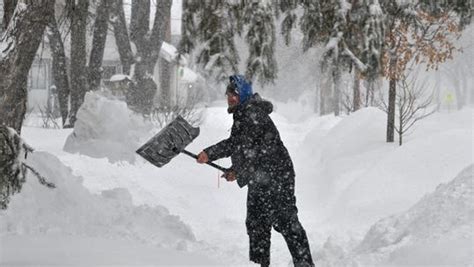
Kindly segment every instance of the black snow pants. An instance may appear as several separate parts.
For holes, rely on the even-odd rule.
[[[248,188],[246,225],[250,243],[250,250],[249,255],[251,261],[266,266],[270,264],[270,253],[271,231],[272,227],[278,232],[282,234],[286,242],[293,259],[294,266],[314,266],[306,233],[299,221],[297,214],[296,199],[294,195],[294,183],[290,183],[285,185],[265,186],[255,185],[249,184]]]

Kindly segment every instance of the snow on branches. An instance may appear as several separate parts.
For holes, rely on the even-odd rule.
[[[0,209],[6,209],[10,200],[10,196],[21,191],[22,186],[26,179],[27,170],[29,170],[38,178],[39,182],[49,188],[55,188],[54,184],[49,182],[37,171],[32,167],[26,164],[26,160],[28,153],[33,152],[33,149],[25,143],[23,141],[19,135],[11,128],[2,125],[0,128]]]
[[[247,60],[247,65],[246,76],[252,81],[256,76],[261,85],[263,85],[269,82],[273,82],[276,77],[277,71],[277,63],[274,56],[275,44],[275,28],[272,9],[268,3],[254,3],[248,7],[244,13],[244,20],[248,25],[248,29],[245,38],[249,48],[249,56]]]

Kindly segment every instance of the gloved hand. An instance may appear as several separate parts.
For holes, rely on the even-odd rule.
[[[209,160],[207,153],[204,151],[203,151],[198,154],[197,162],[203,164],[208,162]]]
[[[226,178],[225,179],[229,182],[231,182],[236,180],[236,175],[235,171],[231,170],[230,170],[226,172],[220,177]]]

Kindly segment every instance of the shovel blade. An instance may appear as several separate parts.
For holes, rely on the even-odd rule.
[[[199,135],[199,127],[193,127],[184,119],[180,115],[170,123],[135,152],[157,167],[162,167],[172,160],[176,156]]]

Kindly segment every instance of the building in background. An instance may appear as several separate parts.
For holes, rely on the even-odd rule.
[[[180,38],[181,8],[181,0],[174,0],[171,19],[171,43],[164,42],[159,56],[170,63],[171,67],[170,83],[171,105],[182,105],[187,103],[197,93],[192,91],[197,89],[202,78],[187,66],[189,60],[183,59],[178,60],[176,46],[179,42]],[[36,57],[31,67],[28,80],[28,111],[39,111],[54,107],[56,88],[54,84],[52,73],[52,55],[49,48],[48,38],[44,37],[44,41],[40,46],[36,54]],[[113,33],[109,32],[107,38],[102,67],[102,86],[106,87],[110,84],[110,79],[115,75],[122,74],[122,66],[120,60]],[[156,64],[154,74],[154,80],[158,86],[158,91],[155,98],[157,104],[160,96],[160,89],[159,64]],[[0,0],[0,32],[3,28],[3,0]],[[70,56],[68,38],[64,41],[66,58]],[[87,40],[90,46],[91,40]],[[88,34],[88,38],[92,37]]]

